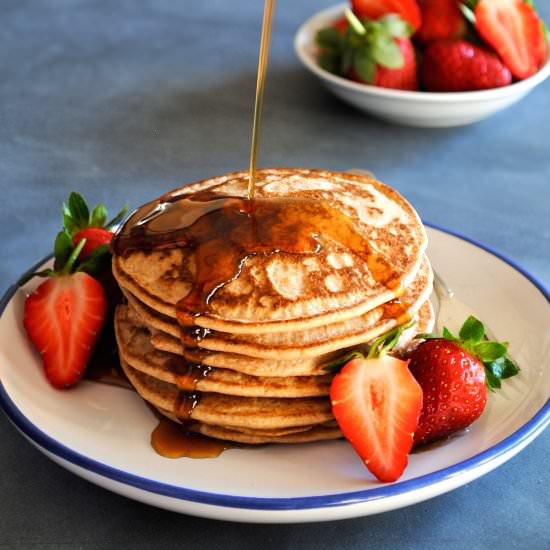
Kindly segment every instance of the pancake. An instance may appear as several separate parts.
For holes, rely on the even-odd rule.
[[[231,428],[266,429],[279,429],[300,426],[308,426],[333,420],[329,398],[297,398],[293,399],[275,398],[239,397],[213,393],[203,393],[195,406],[191,406],[180,414],[170,413],[187,422],[194,421]],[[125,361],[121,359],[121,365],[127,377],[141,397],[160,411],[177,411],[181,409],[179,402],[182,393],[175,385],[156,379],[129,366]]]
[[[113,273],[127,301],[116,308],[115,328],[122,369],[140,396],[163,415],[200,434],[242,443],[293,443],[338,438],[342,436],[334,419],[328,394],[334,373],[324,367],[354,350],[366,351],[376,337],[413,319],[415,323],[402,334],[395,352],[402,353],[415,346],[414,336],[432,330],[434,315],[429,299],[434,278],[426,253],[427,235],[415,211],[396,191],[369,177],[320,170],[274,169],[258,171],[255,202],[245,202],[249,172],[234,173],[177,189],[138,209],[116,234],[113,243]]]
[[[204,355],[185,348],[179,339],[165,333],[157,331],[151,335],[151,345],[157,349],[186,357],[191,361],[199,361],[206,365],[228,368],[250,374],[270,376],[277,372],[281,376],[292,376],[315,375],[323,372],[323,366],[333,361],[350,349],[368,349],[368,341],[348,348],[342,348],[328,354],[301,360],[281,361],[263,360],[233,353],[215,352],[208,352]],[[429,332],[433,329],[435,318],[433,308],[428,299],[420,307],[415,316],[417,322],[411,328],[403,332],[399,342],[395,348],[396,353],[404,353],[408,349],[415,346],[410,342],[417,334]]]
[[[280,331],[283,323],[286,331],[301,330],[358,316],[392,299],[411,283],[418,271],[427,242],[425,231],[415,211],[396,191],[373,179],[363,176],[316,170],[258,170],[256,194],[257,198],[274,197],[290,197],[324,201],[347,216],[355,229],[372,248],[371,260],[391,267],[393,279],[401,283],[394,289],[380,281],[372,262],[350,251],[348,246],[323,235],[321,250],[314,254],[260,254],[245,258],[238,277],[218,290],[210,301],[208,311],[195,320],[198,326],[235,334]],[[169,317],[176,318],[175,307],[179,300],[190,292],[196,261],[192,250],[181,248],[151,251],[137,250],[114,258],[113,271],[119,283],[151,308]],[[248,172],[241,172],[191,185],[167,194],[161,200],[188,196],[206,188],[216,195],[246,196]]]
[[[120,356],[125,363],[137,370],[159,380],[173,384],[183,389],[190,383],[189,376],[195,376],[199,378],[191,389],[203,392],[214,392],[229,395],[260,397],[304,397],[328,395],[329,391],[331,376],[325,373],[319,376],[252,376],[228,369],[209,367],[194,375],[190,374],[193,370],[194,363],[188,363],[180,356],[157,350],[150,344],[150,332],[145,328],[134,325],[128,317],[128,307],[118,306],[115,316],[115,332]]]
[[[212,331],[199,341],[191,340],[188,345],[194,345],[207,350],[218,351],[268,359],[300,359],[322,355],[341,349],[365,343],[393,328],[402,321],[399,316],[405,314],[413,316],[431,292],[433,276],[428,262],[424,259],[419,273],[413,282],[405,291],[399,301],[382,305],[358,317],[320,327],[316,327],[301,331],[284,331],[276,333],[238,335]],[[146,325],[179,339],[181,331],[180,327],[165,316],[155,314],[151,309],[126,292],[129,303]]]

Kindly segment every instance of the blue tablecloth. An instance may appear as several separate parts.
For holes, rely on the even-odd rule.
[[[132,208],[181,183],[247,167],[262,2],[207,0],[203,1],[4,0],[0,5],[0,209],[3,257],[0,267],[0,286],[3,291],[30,265],[49,252],[59,224],[59,207],[71,190],[81,191],[92,203],[103,202],[113,211],[127,201]],[[403,193],[426,219],[494,247],[550,287],[550,81],[542,85],[525,100],[487,121],[463,128],[430,130],[392,126],[365,116],[331,96],[300,65],[292,49],[292,39],[302,20],[330,4],[325,0],[279,0],[277,9],[267,87],[260,165],[318,167],[333,169],[368,168]],[[550,511],[549,482],[550,430],[544,433],[522,453],[486,476],[455,491],[417,505],[376,516],[317,525],[244,526],[182,516],[130,501],[83,481],[55,465],[28,444],[0,414],[0,546],[7,548],[257,548],[550,548]],[[541,14],[550,22],[550,5],[539,1]]]

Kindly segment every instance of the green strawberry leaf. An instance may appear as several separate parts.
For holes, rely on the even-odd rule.
[[[454,341],[458,339],[450,332],[450,331],[447,327],[443,327],[442,333],[442,337],[445,339]]]
[[[486,380],[486,384],[487,388],[491,391],[495,391],[497,389],[501,388],[501,380],[490,370],[486,368],[485,370]]]
[[[496,359],[491,362],[484,363],[486,370],[490,371],[491,374],[496,377],[500,380],[509,378],[519,373],[519,367],[508,357],[504,356]]]
[[[90,220],[89,225],[92,227],[104,227],[107,220],[107,215],[108,215],[106,207],[101,204],[97,204],[92,211]]]
[[[109,245],[105,244],[99,246],[83,261],[78,265],[77,271],[82,271],[87,273],[92,276],[96,275],[102,271],[107,267],[111,260]]]
[[[342,42],[342,37],[338,31],[334,28],[325,28],[320,30],[319,30],[316,36],[316,43],[322,48],[330,50],[340,50]]]
[[[374,81],[376,73],[376,64],[369,52],[367,48],[358,49],[353,62],[353,66],[356,71],[362,80],[370,84],[372,84]]]
[[[62,269],[66,264],[70,256],[73,249],[72,241],[69,235],[64,231],[60,231],[57,235],[54,244],[54,271],[58,271]]]
[[[69,210],[67,206],[63,204],[62,216],[63,226],[68,235],[71,236],[78,232],[79,228],[73,219]]]
[[[340,55],[334,52],[325,51],[320,54],[319,61],[320,66],[325,70],[331,73],[336,74],[340,74],[339,67],[340,69]]]
[[[505,356],[507,352],[507,345],[499,342],[488,341],[486,342],[481,342],[477,344],[473,347],[474,354],[483,362],[491,362]]]
[[[466,320],[462,326],[459,333],[459,338],[465,341],[480,342],[484,338],[485,334],[485,329],[483,324],[479,320],[474,317],[470,315]]]
[[[79,228],[86,227],[89,222],[90,215],[88,207],[85,201],[81,195],[75,192],[71,192],[67,203],[64,207],[64,211],[66,209],[71,217],[74,224]]]
[[[388,15],[381,17],[378,21],[382,26],[389,36],[396,38],[407,38],[411,36],[413,30],[411,25],[406,21],[402,19],[395,14],[388,14]]]
[[[36,272],[28,272],[22,275],[17,282],[17,287],[21,287],[24,285],[34,277],[36,276],[41,277],[51,277],[56,274],[54,270],[48,268],[48,269],[43,270]]]
[[[343,49],[340,61],[340,74],[346,76],[354,65],[355,49],[348,45]]]
[[[350,361],[354,359],[359,358],[363,359],[365,358],[364,354],[359,351],[351,351],[343,356],[325,365],[322,369],[328,372],[335,372],[337,371]]]
[[[401,50],[398,45],[392,37],[380,35],[377,40],[373,44],[371,54],[374,61],[381,66],[392,69],[397,69],[403,67],[404,63],[404,57]]]

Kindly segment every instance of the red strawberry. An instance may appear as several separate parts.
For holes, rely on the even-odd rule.
[[[466,32],[467,28],[466,21],[459,7],[460,0],[418,0],[422,16],[422,25],[414,37],[420,42],[426,44],[434,40],[447,39],[454,39],[462,37]]]
[[[352,9],[359,18],[377,19],[385,15],[392,14],[397,14],[411,25],[414,33],[421,25],[421,13],[416,0],[351,0]]]
[[[83,239],[87,240],[81,252],[80,257],[81,260],[86,258],[101,245],[109,245],[113,237],[113,233],[109,230],[102,227],[88,227],[78,231],[72,238],[72,241],[75,246]]]
[[[475,9],[476,29],[484,40],[493,47],[517,79],[524,79],[537,72],[545,59],[547,48],[542,23],[535,10],[531,5],[523,0],[479,0]]]
[[[342,17],[338,19],[333,23],[333,27],[342,35],[345,34],[349,26],[349,22],[348,21],[345,17]]]
[[[349,28],[343,35],[338,26],[334,26],[320,30],[317,35],[317,42],[321,48],[320,65],[327,70],[356,81],[382,87],[410,90],[418,90],[418,84],[416,58],[413,46],[410,40],[410,26],[396,15],[387,15],[376,21],[365,18],[360,21],[349,9],[345,13]],[[342,26],[340,21],[336,24]]]
[[[433,41],[425,50],[421,70],[421,79],[426,90],[438,92],[454,92],[494,88],[509,85],[513,79],[509,69],[504,65],[496,55],[489,51],[462,40]]]
[[[378,358],[368,359],[355,359],[347,363],[339,373],[334,377],[330,391],[333,413],[344,435],[364,462],[371,473],[381,481],[389,482],[399,479],[408,462],[408,456],[413,444],[413,435],[416,429],[422,405],[422,391],[408,369],[405,361],[386,355]]]
[[[378,338],[371,346],[367,358],[358,352],[353,352],[332,364],[327,366],[327,370],[343,367],[333,379],[330,390],[330,395],[333,413],[343,434],[352,445],[371,473],[381,481],[390,482],[399,478],[408,463],[408,456],[413,444],[413,436],[417,426],[422,404],[422,391],[407,367],[408,362],[386,354],[398,341],[401,334],[409,326],[401,326]]]
[[[407,90],[418,90],[418,80],[416,58],[415,50],[409,38],[398,38],[394,40],[402,53],[403,63],[402,67],[396,68],[390,68],[379,65],[376,66],[374,79],[370,84],[380,87]],[[360,82],[370,83],[362,79],[355,68],[350,73],[350,79]]]
[[[71,193],[67,202],[63,206],[62,214],[65,231],[72,241],[75,246],[84,238],[86,239],[86,244],[80,255],[79,260],[83,260],[87,258],[95,251],[100,248],[96,255],[104,254],[108,251],[108,247],[113,235],[111,231],[112,227],[122,220],[126,212],[126,207],[122,208],[112,221],[107,222],[107,209],[101,204],[95,206],[91,212],[82,196],[75,192]]]
[[[57,272],[47,271],[41,274],[50,276],[25,300],[23,323],[29,338],[41,355],[47,378],[54,387],[61,388],[73,385],[82,377],[105,319],[107,304],[104,290],[98,281],[84,272],[70,273],[85,242],[85,240],[73,250],[63,270]]]
[[[414,444],[421,444],[447,437],[460,430],[464,429],[480,417],[485,407],[487,399],[486,385],[491,388],[500,387],[500,380],[517,374],[518,369],[506,355],[507,344],[485,340],[485,327],[476,319],[470,316],[461,329],[459,338],[454,337],[446,328],[444,332],[444,338],[429,339],[418,346],[411,355],[409,365],[410,370],[422,388],[424,399],[418,427],[414,435]]]
[[[479,360],[467,353],[455,343],[445,340],[434,339],[424,342],[416,349],[411,358],[410,369],[422,388],[424,397],[424,403],[417,431],[413,437],[416,444],[446,437],[468,426],[481,416],[487,401],[484,366]]]

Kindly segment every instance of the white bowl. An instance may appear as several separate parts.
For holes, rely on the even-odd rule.
[[[322,11],[308,19],[297,32],[294,43],[296,53],[305,66],[320,79],[332,92],[345,101],[366,112],[379,118],[404,125],[424,127],[447,127],[465,125],[484,119],[506,108],[520,100],[550,75],[550,57],[539,71],[529,78],[504,87],[480,91],[441,93],[387,89],[354,82],[335,75],[321,68],[318,63],[319,49],[315,41],[317,31],[342,16],[346,3]]]

